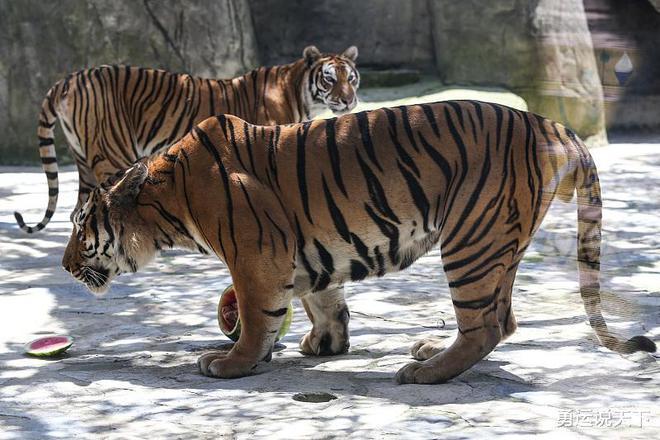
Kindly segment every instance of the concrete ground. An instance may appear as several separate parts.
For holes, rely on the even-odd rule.
[[[281,350],[253,376],[234,380],[216,380],[199,375],[194,364],[200,353],[227,343],[216,325],[216,306],[219,293],[231,281],[227,269],[215,258],[169,251],[143,272],[119,277],[106,297],[95,298],[63,271],[59,263],[70,232],[69,214],[74,204],[77,176],[70,168],[61,174],[61,196],[57,214],[44,232],[29,236],[16,228],[12,212],[18,208],[30,223],[40,220],[46,205],[46,179],[38,168],[0,168],[0,439],[99,438],[416,438],[561,437],[570,438],[660,438],[660,371],[657,354],[622,356],[599,346],[586,320],[577,288],[575,256],[575,205],[557,203],[551,210],[519,270],[513,303],[519,323],[518,333],[469,371],[443,386],[395,385],[394,372],[411,360],[407,351],[416,340],[433,335],[449,338],[455,334],[456,324],[437,249],[404,272],[347,286],[351,318],[351,351],[346,355],[325,358],[303,357],[296,344],[310,326],[299,302],[295,302],[294,322]],[[645,334],[660,343],[660,145],[614,145],[593,151],[601,175],[604,198],[603,294],[606,318],[623,335]],[[64,357],[53,361],[24,356],[23,343],[50,333],[73,335],[75,344]]]

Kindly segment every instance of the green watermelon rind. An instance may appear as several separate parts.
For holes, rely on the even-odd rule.
[[[291,302],[288,306],[286,315],[278,333],[276,337],[275,342],[281,340],[287,333],[289,329],[292,322],[293,316],[293,308]]]
[[[72,346],[74,342],[73,338],[69,336],[59,335],[53,335],[35,339],[24,345],[24,349],[25,353],[31,356],[40,357],[49,357],[57,355],[67,350]],[[66,338],[67,342],[65,345],[59,346],[59,348],[44,351],[47,347],[42,348],[38,349],[32,349],[31,346],[37,342],[43,339],[49,338],[51,337],[58,337]]]
[[[226,288],[225,288],[220,296],[220,299],[218,305],[218,316],[217,314],[218,324],[220,329],[224,335],[234,342],[237,342],[240,336],[241,326],[240,317],[239,317],[235,326],[231,331],[227,331],[222,324],[221,315],[221,300],[224,295],[233,288],[233,284],[231,284]],[[291,303],[288,306],[286,315],[275,340],[276,342],[282,339],[287,333],[293,320],[293,307]]]

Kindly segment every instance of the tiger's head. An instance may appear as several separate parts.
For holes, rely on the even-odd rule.
[[[121,171],[93,190],[85,204],[72,216],[73,230],[63,257],[62,266],[75,278],[83,283],[95,294],[102,294],[106,292],[112,279],[123,272],[135,272],[151,260],[155,254],[154,246],[139,239],[144,236],[144,226],[136,211],[137,196],[148,175],[147,166],[140,162],[127,170]]]
[[[340,54],[323,54],[314,46],[307,46],[303,52],[303,57],[309,72],[306,92],[314,107],[328,108],[336,114],[342,114],[351,111],[358,104],[357,91],[359,85],[360,77],[355,65],[358,54],[358,48],[352,45]]]

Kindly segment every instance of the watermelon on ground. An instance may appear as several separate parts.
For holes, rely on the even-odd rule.
[[[58,335],[53,335],[36,339],[25,345],[25,352],[30,355],[41,357],[48,357],[57,355],[67,350],[73,344],[73,340],[70,336]]]

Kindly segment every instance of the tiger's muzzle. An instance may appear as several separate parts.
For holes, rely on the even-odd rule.
[[[109,270],[101,267],[81,266],[75,269],[65,265],[64,269],[70,273],[77,280],[81,282],[92,292],[98,294],[104,293],[108,290],[110,278],[109,274]]]
[[[332,112],[336,115],[341,115],[349,112],[353,110],[357,105],[358,101],[355,95],[350,101],[345,99],[341,98],[337,100],[333,100],[328,103],[328,106]]]

